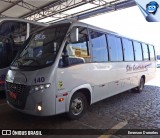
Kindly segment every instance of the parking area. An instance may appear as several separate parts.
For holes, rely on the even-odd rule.
[[[122,129],[120,128],[127,129],[156,129],[160,128],[160,113],[159,115],[160,107],[160,69],[157,69],[157,74],[155,79],[146,84],[143,92],[139,93],[135,93],[131,91],[127,91],[99,102],[94,104],[89,108],[87,112],[81,119],[72,121],[67,119],[67,117],[63,114],[55,116],[49,117],[40,117],[32,116],[20,113],[14,110],[7,105],[5,101],[5,96],[3,92],[1,92],[0,107],[0,129],[28,129]],[[124,136],[127,137],[132,137],[130,136]]]

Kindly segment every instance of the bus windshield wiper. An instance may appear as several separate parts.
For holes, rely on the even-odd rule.
[[[17,59],[13,65],[19,67],[21,64],[22,66],[22,62],[18,60]]]
[[[30,60],[38,64],[39,65],[41,65],[36,59],[32,58],[26,58],[22,60],[27,61],[28,60],[29,61]]]

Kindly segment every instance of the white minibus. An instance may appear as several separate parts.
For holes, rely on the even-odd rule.
[[[87,106],[106,98],[120,93],[130,89],[135,89],[136,92],[143,92],[144,84],[153,78],[154,78],[156,69],[155,51],[153,45],[143,42],[124,37],[116,33],[86,24],[81,22],[65,23],[58,23],[34,33],[27,41],[24,45],[23,48],[12,63],[6,77],[6,87],[7,103],[13,108],[21,112],[38,116],[49,116],[67,112],[65,113],[72,119],[78,119],[83,115],[87,108]]]

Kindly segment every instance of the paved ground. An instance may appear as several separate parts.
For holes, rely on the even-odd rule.
[[[83,133],[81,129],[94,129],[98,131],[97,129],[121,129],[119,128],[128,129],[156,129],[160,128],[160,70],[158,68],[156,78],[145,85],[144,91],[141,93],[134,93],[131,91],[127,91],[118,95],[114,96],[92,105],[88,110],[86,114],[80,119],[75,121],[71,121],[66,118],[65,114],[60,115],[51,117],[38,117],[26,115],[18,112],[12,109],[6,104],[4,99],[5,95],[1,92],[0,99],[0,129],[26,129],[24,128],[31,129],[47,129],[45,128],[52,129],[80,129],[77,133]],[[87,137],[110,137],[110,136],[102,135],[106,132],[103,132],[100,134],[92,136],[88,135]],[[111,136],[112,137],[120,137],[131,138],[135,136],[131,135],[124,136],[119,135],[115,136]],[[148,136],[136,135],[136,137],[153,137],[152,135]],[[160,137],[160,136],[153,136],[156,137]],[[83,136],[77,136],[80,137],[85,137]],[[70,135],[66,137],[71,137]],[[65,136],[60,136],[63,137]]]

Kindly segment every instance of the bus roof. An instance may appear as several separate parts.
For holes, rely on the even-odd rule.
[[[91,29],[96,30],[107,33],[111,34],[125,38],[127,38],[127,39],[139,42],[151,45],[153,46],[153,44],[149,44],[149,43],[138,40],[133,39],[122,35],[112,31],[105,29],[104,29],[91,25],[81,22],[74,22],[73,21],[72,26],[83,26]]]

